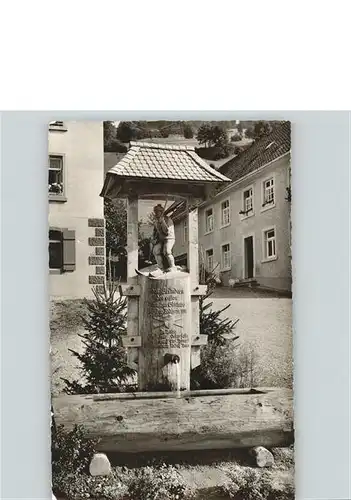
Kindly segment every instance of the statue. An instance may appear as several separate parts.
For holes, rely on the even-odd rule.
[[[164,272],[172,271],[177,269],[172,253],[172,249],[175,243],[175,234],[174,225],[172,219],[164,214],[164,208],[159,204],[153,208],[154,222],[154,228],[152,241],[153,247],[153,252],[159,269]]]

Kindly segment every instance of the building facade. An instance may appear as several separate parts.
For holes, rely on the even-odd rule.
[[[232,183],[211,199],[199,206],[199,234],[200,260],[209,271],[215,269],[224,286],[228,286],[236,283],[257,282],[260,286],[277,290],[291,291],[291,233],[290,202],[291,198],[290,141],[290,122],[284,122],[268,136],[259,140],[246,151],[221,167],[220,172],[232,179]],[[184,261],[187,235],[186,222],[180,214],[176,222],[176,243],[175,254],[178,261]]]
[[[72,298],[91,297],[93,285],[103,285],[105,278],[105,232],[103,200],[99,195],[104,181],[103,122],[70,121],[66,123],[62,122],[51,122],[49,126],[49,154],[48,169],[49,187],[48,191],[49,205],[49,266],[50,280],[49,284],[51,297]]]

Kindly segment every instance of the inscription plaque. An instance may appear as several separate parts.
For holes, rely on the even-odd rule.
[[[185,301],[184,291],[175,287],[169,287],[164,285],[156,289],[151,290],[147,302],[147,312],[151,321],[151,331],[148,337],[148,344],[150,347],[169,348],[185,348],[189,347],[189,332],[185,332],[183,322],[182,315],[185,315],[187,311]]]

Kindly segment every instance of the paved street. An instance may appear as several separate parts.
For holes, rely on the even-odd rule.
[[[288,298],[279,298],[267,296],[258,297],[256,292],[241,290],[243,296],[239,297],[237,293],[218,291],[210,298],[213,302],[213,308],[218,309],[222,308],[229,303],[231,307],[224,313],[233,320],[240,319],[236,329],[240,344],[248,347],[252,346],[257,357],[256,371],[260,376],[260,386],[292,386],[292,350],[293,346],[292,333],[292,300]]]

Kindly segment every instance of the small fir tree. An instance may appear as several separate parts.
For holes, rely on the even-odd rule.
[[[208,335],[208,344],[202,348],[202,360],[200,365],[191,371],[191,389],[207,389],[224,388],[229,387],[234,382],[236,375],[236,362],[233,355],[238,346],[235,342],[240,338],[234,332],[237,324],[239,320],[234,321],[222,316],[225,311],[230,307],[230,304],[217,311],[212,310],[213,302],[208,302],[209,297],[212,295],[216,286],[216,281],[215,268],[210,272],[206,270],[204,265],[201,265],[200,272],[200,282],[207,285],[207,291],[205,295],[200,297],[199,305],[200,317],[200,334]]]
[[[102,293],[97,288],[93,288],[94,300],[85,300],[88,313],[87,317],[82,318],[86,331],[81,337],[85,347],[82,353],[70,349],[71,353],[81,362],[80,370],[85,384],[83,385],[80,380],[71,381],[63,379],[66,385],[65,392],[69,394],[122,392],[124,385],[130,377],[134,376],[136,372],[127,365],[126,350],[122,344],[122,338],[126,333],[126,298],[121,296],[117,286],[114,282],[104,285]]]
[[[228,340],[234,341],[240,338],[233,333],[239,320],[234,321],[227,318],[223,318],[222,315],[230,306],[230,304],[217,311],[212,311],[213,302],[208,302],[209,297],[212,295],[216,286],[216,282],[215,269],[209,272],[202,265],[200,272],[200,282],[207,285],[207,291],[205,295],[200,297],[199,303],[200,315],[200,334],[207,335],[209,343],[222,347],[225,346]]]

